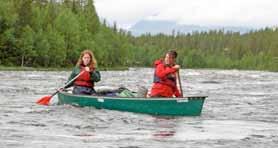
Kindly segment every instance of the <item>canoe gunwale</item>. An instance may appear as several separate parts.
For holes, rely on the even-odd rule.
[[[119,96],[115,97],[105,96],[87,95],[78,95],[66,92],[58,92],[67,96],[74,96],[84,98],[101,99],[113,99],[122,100],[120,99],[129,100],[158,100],[156,101],[162,100],[160,101],[167,100],[174,100],[178,101],[183,100],[194,100],[205,99],[209,96],[190,96],[175,98],[159,98],[153,97],[155,98],[150,97],[146,98],[147,97],[117,97]]]

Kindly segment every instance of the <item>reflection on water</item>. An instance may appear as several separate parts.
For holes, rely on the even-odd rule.
[[[175,136],[173,135],[177,132],[174,131],[168,130],[164,131],[158,131],[152,135],[156,138],[160,138],[169,137]]]
[[[65,83],[70,72],[10,72],[0,71],[0,147],[52,147],[135,147],[142,148],[149,147],[153,148],[172,147],[205,147],[277,147],[278,145],[278,73],[251,71],[225,70],[187,70],[181,70],[181,78],[185,95],[207,95],[209,96],[204,105],[202,115],[198,117],[163,117],[101,109],[101,110],[89,107],[84,108],[67,105],[62,106],[56,105],[57,101],[56,95],[52,100],[52,105],[47,107],[35,105],[35,101],[43,96],[51,94]],[[150,88],[152,81],[153,69],[143,68],[132,68],[127,71],[102,71],[102,82],[95,84],[98,86],[110,86],[115,87],[124,86],[135,91],[142,86]]]
[[[172,122],[176,119],[172,117],[154,117],[154,121],[156,124],[157,129],[152,133],[153,138],[156,139],[165,138],[169,138],[174,136],[176,132],[176,124],[178,123],[174,122]]]

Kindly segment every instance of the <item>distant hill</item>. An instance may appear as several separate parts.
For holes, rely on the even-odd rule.
[[[136,36],[147,33],[156,34],[162,33],[170,35],[171,33],[172,35],[172,31],[175,30],[175,32],[190,33],[197,31],[200,32],[206,32],[210,30],[222,30],[226,31],[239,32],[242,34],[249,32],[252,30],[255,30],[255,28],[247,27],[224,26],[209,26],[189,25],[177,24],[177,23],[173,21],[169,21],[149,20],[141,20],[131,27],[129,29],[132,33],[132,34]]]

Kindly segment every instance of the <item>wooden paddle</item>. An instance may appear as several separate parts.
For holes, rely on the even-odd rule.
[[[85,72],[83,71],[81,72],[76,76],[68,82],[61,88],[57,89],[57,91],[50,95],[46,96],[45,96],[41,98],[37,101],[36,102],[37,104],[42,105],[49,105],[49,103],[52,97],[54,96],[60,91],[64,89],[65,89],[65,87],[71,83],[83,73]]]
[[[181,92],[181,97],[183,97],[183,92],[180,78],[179,70],[175,73],[177,74],[177,78],[179,86],[180,94]]]

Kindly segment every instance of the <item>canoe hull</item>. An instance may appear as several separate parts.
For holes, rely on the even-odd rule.
[[[178,116],[199,116],[201,113],[204,101],[207,96],[200,96],[181,98],[132,98],[110,97],[94,96],[78,95],[74,95],[69,93],[63,92],[58,93],[59,104],[66,104],[77,105],[82,107],[87,106],[92,106],[99,109],[103,108],[113,110],[126,111],[138,113],[142,113],[155,115]]]

